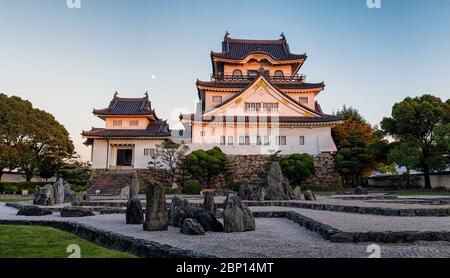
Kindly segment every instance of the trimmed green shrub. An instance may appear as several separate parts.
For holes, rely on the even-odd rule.
[[[43,182],[35,183],[25,182],[1,182],[0,185],[0,193],[5,194],[20,194],[21,190],[28,190],[29,194],[35,193],[34,192],[34,190],[36,185],[41,186],[48,184],[49,183]]]
[[[293,185],[301,185],[303,180],[309,177],[314,174],[315,170],[314,161],[312,156],[308,154],[304,153],[305,154],[293,154],[288,157],[281,159],[280,164],[284,174],[288,177]]]
[[[83,192],[88,190],[90,186],[91,185],[84,185],[70,184],[71,191],[72,190],[76,192]]]
[[[221,174],[227,174],[226,171],[229,170],[227,164],[227,156],[223,153],[219,147],[215,147],[207,151],[199,149],[187,155],[185,161],[188,172],[195,178],[200,181],[206,188],[210,188],[213,178]]]
[[[200,194],[200,193],[202,189],[201,183],[197,180],[186,180],[183,187],[183,192],[187,194],[197,195]]]
[[[169,187],[165,187],[165,194],[176,194],[180,193],[180,190],[179,189],[175,189],[168,186]]]

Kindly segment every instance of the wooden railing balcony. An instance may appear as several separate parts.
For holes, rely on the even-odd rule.
[[[216,74],[212,74],[211,77],[211,81],[246,81],[255,79],[258,75],[250,74],[245,75],[237,74],[218,73]],[[305,79],[306,76],[302,74],[298,74],[291,76],[289,76],[271,75],[266,74],[264,75],[272,81],[281,82],[296,82],[303,83]]]

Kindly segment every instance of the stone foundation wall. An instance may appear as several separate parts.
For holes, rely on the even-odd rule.
[[[234,183],[241,182],[245,182],[252,186],[258,186],[262,183],[265,176],[264,171],[268,156],[266,155],[230,155],[228,157],[230,166],[233,173],[231,181]],[[334,164],[334,157],[329,154],[322,154],[314,157],[314,163],[316,168],[316,172],[314,176],[304,181],[305,184],[332,185],[341,184],[341,178],[339,174],[335,169]],[[168,185],[170,175],[165,169],[138,169],[136,170],[138,177],[139,183],[142,187],[146,179],[159,181],[165,185]],[[175,179],[174,179],[177,184],[182,185],[184,181],[192,178],[180,167],[176,171]],[[95,169],[92,171],[91,182],[93,182],[107,171],[103,169]],[[226,183],[223,176],[218,176],[213,181],[214,187],[223,187]]]
[[[252,186],[259,186],[263,181],[266,175],[264,173],[268,155],[228,155],[229,164],[233,172],[231,182],[235,183],[240,182],[245,182]],[[314,162],[316,170],[315,175],[305,180],[303,184],[334,185],[341,184],[341,175],[336,171],[335,166],[334,157],[329,154],[322,154],[314,157]],[[182,184],[184,180],[190,179],[189,175],[181,176],[181,170],[178,170],[175,179],[177,183]],[[225,180],[223,176],[219,176],[213,180],[213,184],[217,187],[221,187],[225,185]]]

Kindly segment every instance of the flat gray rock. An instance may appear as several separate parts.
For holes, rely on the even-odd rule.
[[[60,213],[61,217],[80,217],[95,216],[94,212],[90,209],[89,208],[77,207],[65,207],[61,209]]]

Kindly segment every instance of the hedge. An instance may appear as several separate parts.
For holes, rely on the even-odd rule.
[[[20,194],[21,190],[28,190],[29,195],[30,194],[34,193],[34,190],[36,185],[41,186],[48,184],[47,182],[1,182],[0,185],[0,193],[5,194]]]

